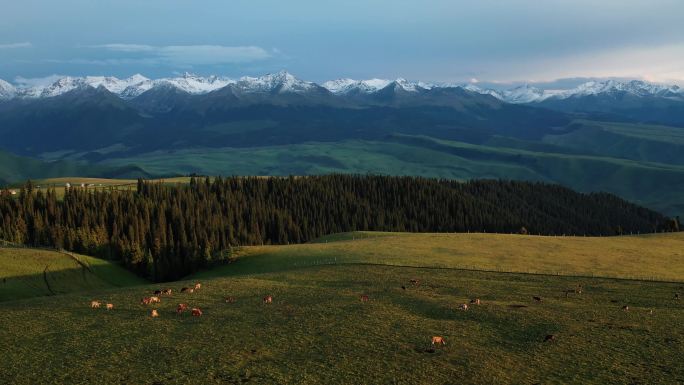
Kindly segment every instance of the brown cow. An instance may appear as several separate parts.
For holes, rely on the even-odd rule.
[[[177,310],[176,310],[178,314],[182,314],[188,308],[187,304],[184,304],[182,303],[178,305]]]
[[[197,308],[193,308],[191,312],[192,314],[192,316],[200,317],[204,313],[202,313],[201,309]]]
[[[468,305],[464,303],[464,304],[459,305],[458,310],[460,310],[467,311],[468,309]]]
[[[433,336],[431,341],[432,343],[432,345],[446,345],[445,339],[443,337],[439,336]]]
[[[369,296],[367,295],[361,295],[360,298],[361,302],[368,302],[369,300]]]
[[[410,279],[409,282],[413,285],[418,285],[420,284],[420,280],[416,279]]]
[[[153,296],[149,298],[151,304],[152,303],[160,303],[161,301],[159,297]]]
[[[106,305],[106,309],[108,310],[112,310],[114,307],[114,305],[110,303],[107,303]]]
[[[566,298],[570,295],[568,294],[582,294],[582,290],[581,286],[576,287],[578,288],[573,289],[569,289],[565,290],[565,294]]]
[[[268,296],[267,296],[263,298],[263,302],[264,304],[268,304],[272,303],[273,299],[271,295],[270,295]]]
[[[151,303],[151,298],[148,298],[146,297],[141,299],[141,304],[148,305]]]
[[[154,318],[159,317],[158,311],[156,309],[152,309],[151,312],[151,317]]]
[[[538,296],[533,296],[533,299],[537,302],[542,302],[542,298]]]
[[[172,289],[168,288],[167,289],[163,289],[161,293],[163,295],[171,295],[172,293]]]
[[[625,311],[629,311],[629,307],[630,306],[626,305],[622,307],[622,310]]]
[[[680,298],[680,294],[679,293],[675,293],[674,295],[674,299],[677,300],[681,299]]]
[[[474,298],[476,299],[471,299],[470,304],[476,305],[480,305],[481,304],[481,300],[478,298]]]
[[[92,301],[91,302],[91,308],[100,308],[101,304],[99,301],[94,301],[96,300]]]
[[[156,290],[155,290],[153,294],[156,295],[160,295],[162,294],[162,290],[158,290],[160,289]]]
[[[544,339],[544,342],[551,342],[555,341],[555,335],[551,334],[547,335],[546,335]]]
[[[195,289],[187,287],[183,287],[181,290],[181,293],[193,293]]]
[[[236,301],[236,299],[234,297],[230,296],[229,297],[225,297],[225,302],[228,303],[235,303]]]
[[[197,290],[201,289],[201,283],[197,283],[194,285],[194,289]]]

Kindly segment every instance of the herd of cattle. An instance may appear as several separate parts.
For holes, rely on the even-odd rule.
[[[154,295],[149,297],[145,297],[141,299],[140,304],[145,305],[150,305],[162,302],[160,296],[171,296],[173,291],[172,289],[168,288],[166,289],[160,289],[153,292]],[[195,283],[195,285],[191,287],[184,287],[179,292],[191,294],[202,288],[201,283]],[[179,316],[189,309],[187,304],[183,303],[179,303],[176,309],[176,312]],[[200,317],[204,314],[200,308],[197,307],[190,310],[192,316]],[[91,300],[91,308],[96,309],[101,308],[102,302],[98,300]],[[269,295],[263,298],[263,304],[271,304],[273,301],[273,297]],[[151,309],[149,317],[156,318],[160,316],[157,309]],[[236,301],[235,297],[230,296],[225,298],[225,303],[235,303]],[[113,303],[106,303],[106,309],[109,310],[115,309]]]
[[[153,296],[142,298],[140,302],[143,305],[149,305],[161,302],[160,296],[168,296],[172,295],[172,288],[154,290]],[[481,305],[482,301],[478,298],[472,298],[469,302],[458,305],[457,309],[463,311],[468,311],[469,305]],[[432,347],[430,351],[434,351],[434,347],[438,345],[446,345],[446,341],[444,337],[440,336],[432,336],[431,343]],[[202,288],[201,283],[195,283],[194,287],[185,287],[181,288],[180,292],[190,294]],[[582,285],[578,285],[574,288],[563,291],[567,298],[570,294],[582,294]],[[179,303],[176,309],[176,314],[181,315],[188,310],[188,305],[184,303]],[[195,317],[201,317],[203,313],[200,308],[191,308],[191,315]],[[96,309],[100,308],[102,303],[96,299],[91,302],[91,308]],[[274,296],[268,295],[261,300],[265,304],[271,304]],[[556,337],[551,334],[545,336],[544,342],[550,342],[555,341]],[[151,309],[150,317],[155,318],[159,317],[159,313],[157,309]],[[230,296],[224,298],[226,303],[236,303],[235,297]],[[368,295],[364,294],[360,296],[361,302],[368,302],[370,299]],[[412,279],[408,282],[414,286],[420,285],[420,281],[416,279]],[[106,309],[109,310],[115,309],[113,303],[106,303]],[[536,302],[543,302],[542,298],[538,296],[533,296],[532,299]],[[622,306],[622,311],[629,311],[629,305]],[[675,301],[680,299],[679,293],[675,293],[674,297]],[[653,310],[649,310],[649,314],[653,314]],[[407,286],[401,286],[405,291]]]

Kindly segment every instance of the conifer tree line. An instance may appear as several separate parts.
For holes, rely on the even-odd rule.
[[[656,212],[637,206],[612,195],[603,193],[582,194],[557,185],[525,182],[485,180],[465,182],[409,177],[329,175],[300,177],[268,177],[192,178],[189,184],[172,185],[138,180],[137,190],[69,188],[60,200],[54,190],[36,191],[29,181],[15,198],[6,193],[0,195],[0,239],[25,245],[54,247],[121,261],[132,271],[158,281],[178,279],[203,267],[224,261],[233,247],[249,245],[302,243],[332,233],[360,230],[416,232],[521,232],[546,235],[611,235],[675,230],[673,221]]]

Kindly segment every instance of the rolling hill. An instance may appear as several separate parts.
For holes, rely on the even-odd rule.
[[[236,262],[224,268],[200,273],[190,280],[169,284],[125,287],[0,303],[0,344],[12,347],[12,354],[0,361],[0,380],[15,384],[61,382],[99,384],[144,380],[159,383],[235,383],[326,384],[449,383],[477,384],[562,383],[600,384],[626,382],[669,384],[684,379],[681,365],[683,333],[678,326],[684,313],[680,302],[672,299],[682,284],[651,281],[460,270],[461,263],[475,267],[487,260],[503,268],[538,267],[538,254],[563,258],[540,269],[570,268],[569,275],[595,268],[598,277],[624,253],[631,262],[618,275],[635,277],[644,273],[644,268],[682,282],[681,271],[669,274],[666,263],[656,264],[668,251],[681,248],[679,235],[605,238],[552,238],[476,234],[464,235],[352,233],[325,237],[310,245],[245,248]],[[150,318],[150,307],[138,303],[161,286],[175,289],[155,306],[160,317]],[[176,314],[178,302],[203,309],[202,318]],[[113,310],[89,309],[93,298],[115,304]],[[192,294],[180,294],[178,289],[201,281],[203,287]],[[431,348],[431,336],[444,336],[447,345]],[[457,306],[477,297],[482,301],[463,312]],[[273,295],[273,304],[262,304],[262,296]],[[360,295],[368,295],[369,302],[360,302]],[[226,303],[225,296],[234,297],[234,303]],[[544,342],[547,335],[555,336],[552,342]]]
[[[115,263],[87,256],[40,249],[9,247],[0,247],[0,277],[2,281],[2,290],[0,290],[0,302],[38,296],[51,296],[77,292],[102,290],[120,287],[145,284],[146,281],[137,277]]]

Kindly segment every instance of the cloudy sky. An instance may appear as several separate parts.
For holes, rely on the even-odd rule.
[[[219,74],[231,76],[254,75],[285,69],[304,79],[319,81],[342,77],[363,78],[373,77],[456,82],[474,81],[506,83],[525,82],[549,82],[557,79],[603,77],[639,78],[657,82],[684,84],[684,0],[429,0],[308,0],[304,1],[262,0],[23,0],[4,2],[0,16],[0,78],[16,83],[56,75],[110,75],[125,77],[137,73],[150,77],[169,76],[186,71],[202,74]],[[565,84],[573,79],[549,85]]]

